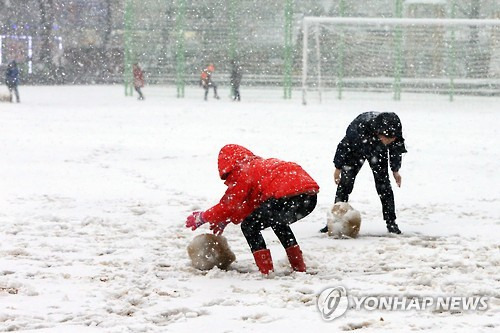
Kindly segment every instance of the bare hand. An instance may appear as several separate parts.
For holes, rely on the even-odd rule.
[[[397,185],[399,186],[397,187],[401,187],[401,179],[402,179],[400,174],[398,173],[400,172],[394,171],[393,170],[393,175]]]
[[[341,176],[341,170],[339,169],[335,169],[334,174],[334,178],[335,184],[339,185]]]

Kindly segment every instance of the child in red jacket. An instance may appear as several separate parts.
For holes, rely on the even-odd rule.
[[[144,100],[144,96],[141,90],[144,86],[144,75],[143,71],[136,62],[134,65],[133,63],[133,79],[134,87],[137,92],[139,95],[138,99],[140,100]]]
[[[273,271],[273,264],[270,252],[267,248],[261,230],[271,227],[286,250],[292,268],[296,271],[305,272],[306,268],[300,248],[289,225],[303,218],[312,212],[316,205],[319,188],[318,184],[297,164],[276,159],[263,159],[242,146],[232,144],[222,147],[218,157],[218,165],[220,177],[228,187],[224,195],[218,204],[203,212],[194,212],[187,219],[185,226],[194,230],[206,222],[210,222],[210,228],[214,234],[221,235],[227,223],[241,224],[241,228],[253,254],[256,263],[261,273],[266,274]]]

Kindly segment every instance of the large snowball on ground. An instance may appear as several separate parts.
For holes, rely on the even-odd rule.
[[[188,246],[187,249],[189,256],[192,262],[192,266],[200,270],[209,270],[216,266],[221,269],[227,269],[231,263],[235,261],[235,256],[229,247],[226,238],[222,236],[218,236],[211,234],[203,234],[195,237]]]
[[[361,220],[361,216],[359,211],[355,210],[352,206],[345,202],[339,202],[334,204],[330,211],[328,211],[327,219],[328,225],[328,235],[340,238],[357,238],[360,228]]]
[[[8,102],[12,101],[10,99],[10,95],[6,94],[0,94],[0,102]]]

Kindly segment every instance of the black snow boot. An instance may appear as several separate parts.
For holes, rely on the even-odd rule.
[[[395,221],[386,221],[387,229],[389,233],[400,234],[401,234],[401,232],[397,225]]]
[[[320,228],[320,233],[327,233],[328,231],[328,225],[326,225],[326,226],[321,229]]]

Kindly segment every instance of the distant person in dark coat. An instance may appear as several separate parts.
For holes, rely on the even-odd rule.
[[[136,91],[139,95],[138,99],[140,100],[144,100],[144,96],[141,90],[144,86],[144,75],[142,70],[137,63],[133,65],[133,71],[134,87]]]
[[[402,161],[402,154],[407,152],[403,139],[401,121],[395,113],[389,112],[365,112],[356,117],[348,127],[345,136],[338,145],[334,159],[335,170],[334,178],[337,188],[335,202],[347,202],[352,191],[356,177],[366,159],[372,170],[374,176],[376,189],[382,204],[383,216],[389,232],[399,234],[401,233],[396,222],[394,196],[389,177],[389,166],[398,187],[401,187],[401,177],[399,173]],[[325,227],[320,232],[327,232],[329,228]]]
[[[19,93],[18,89],[19,79],[19,69],[18,69],[16,61],[11,61],[8,65],[6,72],[6,84],[9,90],[10,96],[10,102],[13,102],[13,91],[15,94],[17,103],[21,102],[20,101]]]
[[[239,90],[242,77],[242,69],[238,62],[234,60],[231,60],[232,69],[231,73],[230,82],[232,89],[233,100],[238,101],[242,100],[241,99]]]

